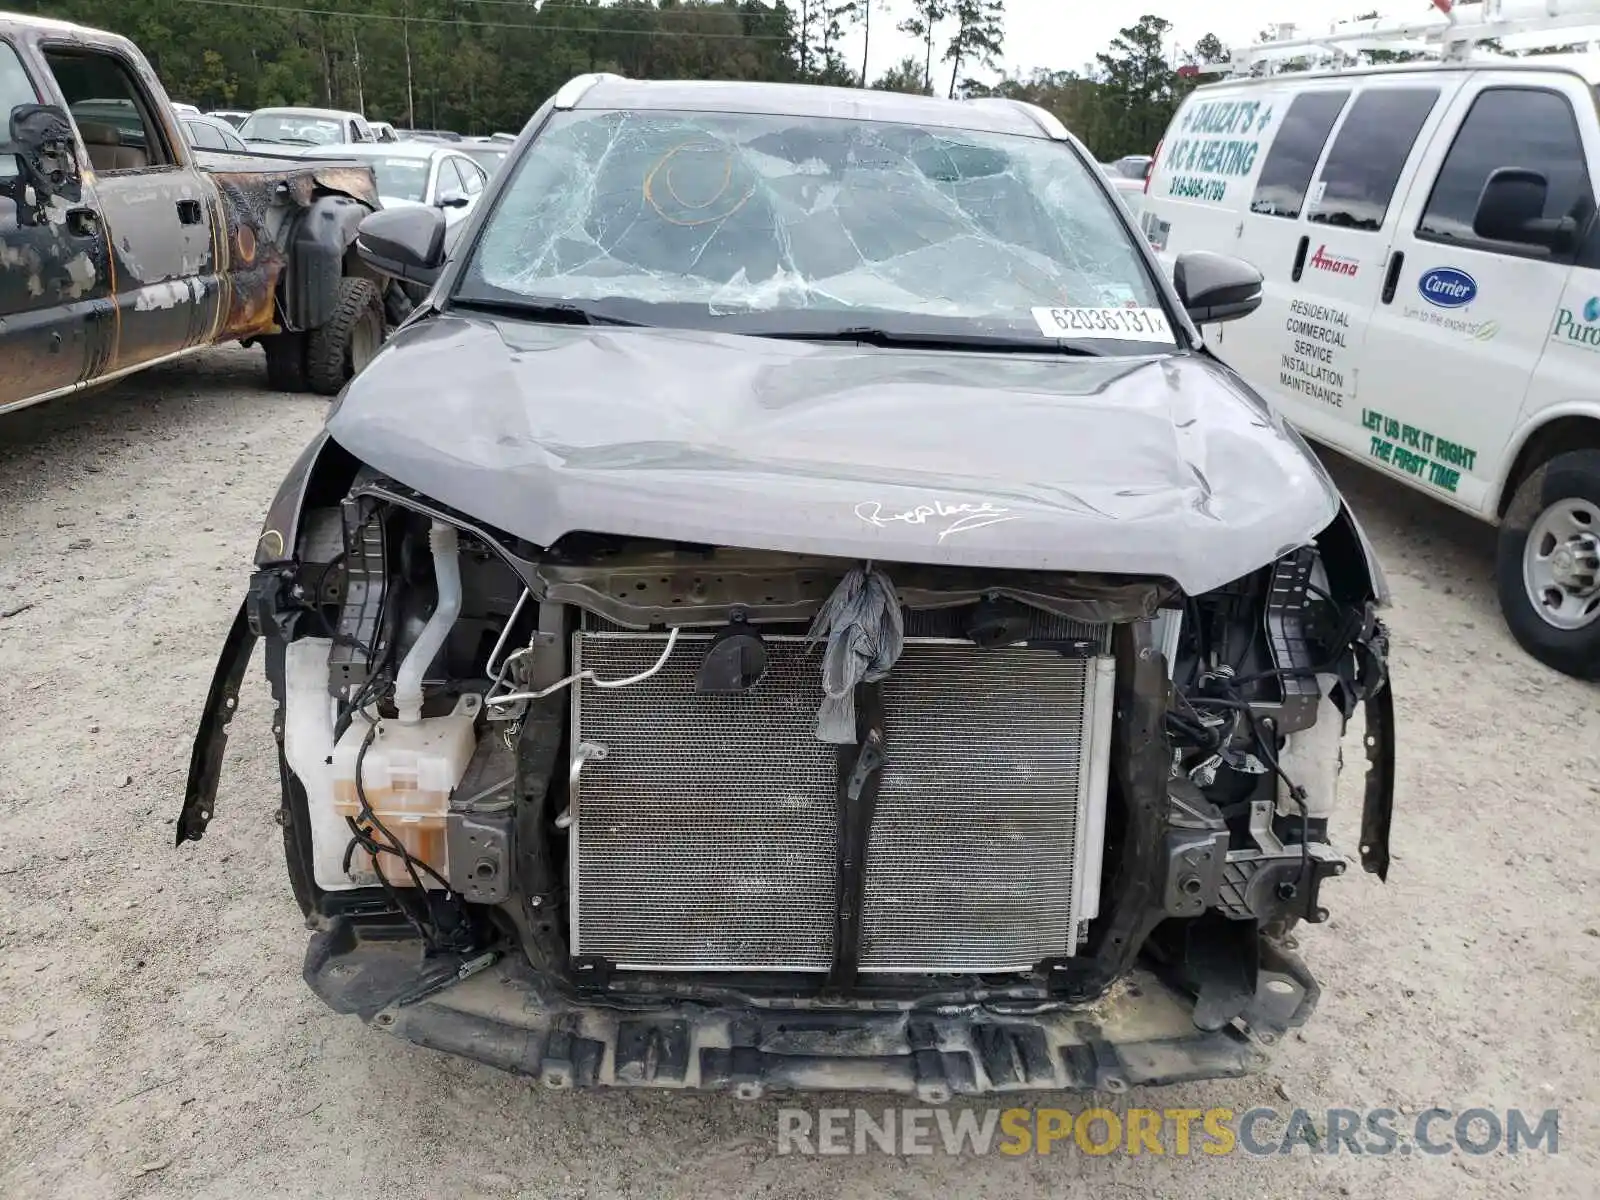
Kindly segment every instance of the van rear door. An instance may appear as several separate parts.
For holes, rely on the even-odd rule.
[[[1217,353],[1274,402],[1296,426],[1315,437],[1356,453],[1365,437],[1357,389],[1365,389],[1364,346],[1369,319],[1381,292],[1384,267],[1410,180],[1461,78],[1449,73],[1400,73],[1309,82],[1296,94],[1261,173],[1234,252],[1255,264],[1264,274],[1264,302],[1258,313],[1228,329]]]

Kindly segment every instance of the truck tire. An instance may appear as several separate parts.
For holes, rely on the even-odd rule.
[[[260,339],[266,355],[268,384],[274,391],[305,392],[308,388],[306,353],[307,349],[305,333],[289,332],[264,337]]]
[[[334,311],[327,322],[310,333],[307,351],[307,373],[312,390],[325,395],[335,395],[352,376],[361,370],[382,345],[385,333],[385,315],[378,288],[371,280],[345,276],[340,282],[340,292]]]
[[[1600,679],[1600,449],[1562,453],[1536,467],[1518,486],[1499,533],[1496,575],[1501,606],[1510,629],[1521,646],[1536,659],[1562,673],[1584,680]]]

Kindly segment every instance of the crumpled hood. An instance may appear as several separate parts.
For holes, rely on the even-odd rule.
[[[329,434],[355,456],[428,497],[540,545],[583,531],[893,562],[1165,576],[1193,595],[1236,579],[1318,534],[1338,513],[1338,491],[1305,444],[1224,368],[1198,354],[1132,359],[886,350],[678,330],[559,326],[442,315],[398,334],[351,384],[328,417]]]

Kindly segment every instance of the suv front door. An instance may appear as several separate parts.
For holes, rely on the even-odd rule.
[[[0,153],[0,365],[0,413],[68,390],[102,371],[111,354],[113,329],[107,238],[89,203],[91,185],[85,180],[79,200],[41,196],[27,185],[16,155]],[[16,106],[41,102],[14,46],[0,40],[0,141],[9,141],[9,117]]]

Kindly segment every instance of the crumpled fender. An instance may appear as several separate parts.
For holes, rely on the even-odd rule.
[[[235,614],[212,680],[191,753],[191,761],[184,798],[176,823],[175,843],[180,846],[186,841],[197,841],[202,837],[213,812],[227,740],[227,728],[237,708],[238,697],[257,639],[249,621],[248,600]]]
[[[1315,539],[1333,590],[1348,602],[1372,601],[1379,609],[1388,607],[1391,601],[1391,592],[1381,564],[1362,526],[1349,505],[1341,500],[1339,510],[1334,519]]]
[[[293,559],[298,541],[303,514],[308,502],[337,503],[354,477],[357,467],[356,461],[323,431],[319,431],[293,463],[270,504],[255,548],[254,561],[257,568]]]
[[[238,609],[218,659],[192,747],[184,800],[177,821],[176,844],[200,840],[214,811],[229,723],[236,708],[239,692],[257,641],[264,637],[269,640],[268,677],[276,695],[281,683],[281,641],[273,643],[277,635],[263,623],[262,601],[273,592],[271,575],[294,558],[306,505],[328,502],[348,488],[355,469],[354,461],[323,432],[319,432],[294,463],[271,503],[254,556],[258,571],[252,578],[250,591]],[[270,650],[274,643],[280,647],[277,657]]]

